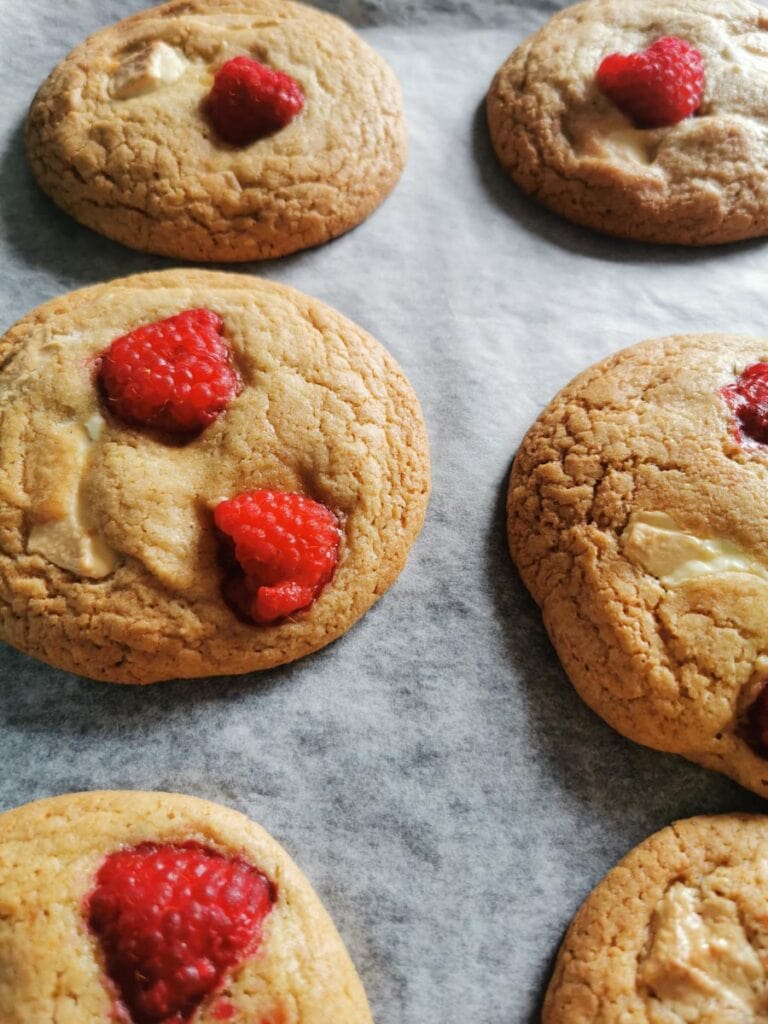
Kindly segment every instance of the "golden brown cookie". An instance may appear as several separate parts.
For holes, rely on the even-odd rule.
[[[318,649],[341,635],[385,592],[401,570],[424,517],[429,487],[428,445],[419,403],[395,361],[368,334],[322,303],[280,285],[247,276],[202,271],[178,270],[134,276],[78,291],[46,303],[18,322],[0,342],[0,638],[58,667],[106,681],[142,683],[171,678],[246,672],[287,662]],[[218,315],[242,388],[223,412],[199,433],[182,438],[126,422],[112,412],[98,386],[98,358],[117,336],[200,306]],[[244,621],[225,600],[225,551],[212,519],[220,501],[260,489],[303,494],[331,510],[341,532],[337,567],[311,607],[271,626]]]
[[[192,797],[166,793],[92,792],[45,799],[0,815],[0,1019],[6,1024],[89,1024],[113,1019],[138,1024],[231,1022],[237,1024],[370,1024],[371,1018],[363,988],[334,925],[305,877],[282,849],[262,828],[235,811]],[[126,948],[129,935],[133,940],[133,954]]]
[[[671,0],[587,0],[559,12],[543,28],[516,49],[494,78],[486,101],[491,135],[499,160],[522,189],[543,204],[575,222],[613,235],[653,242],[702,245],[759,236],[768,232],[768,192],[766,124],[768,117],[768,12],[749,0]],[[615,52],[626,54],[642,51],[666,35],[684,39],[702,54],[705,68],[704,100],[698,113],[668,127],[640,128],[597,88],[595,75],[603,58]]]
[[[41,186],[61,208],[89,227],[135,249],[198,261],[242,261],[276,257],[327,241],[358,224],[379,205],[395,185],[405,163],[405,131],[399,83],[383,59],[340,19],[290,0],[176,0],[128,18],[91,36],[58,65],[37,93],[27,120],[26,139],[31,167]],[[229,145],[214,131],[206,104],[216,71],[228,60],[243,55],[291,76],[299,83],[305,99],[303,111],[288,126],[246,145]]]
[[[724,335],[691,335],[649,341],[619,353],[582,373],[550,403],[525,437],[513,466],[508,495],[509,547],[525,583],[542,610],[545,625],[565,669],[582,698],[614,728],[639,743],[677,754],[726,774],[764,796],[768,793],[768,519],[762,513],[768,479],[768,370],[768,341]]]
[[[572,922],[559,953],[543,1009],[542,1024],[764,1024],[768,1019],[768,932],[766,910],[768,903],[768,817],[732,814],[681,820],[653,835],[628,854],[591,893]]]

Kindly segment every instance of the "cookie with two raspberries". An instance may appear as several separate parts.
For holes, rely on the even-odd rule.
[[[238,394],[241,384],[225,339],[223,318],[208,309],[191,309],[159,322],[143,325],[113,341],[98,362],[98,379],[109,411],[127,423],[160,430],[182,439],[206,429]],[[259,489],[222,501],[214,511],[214,522],[223,535],[233,541],[235,558],[243,576],[227,582],[227,591],[238,611],[258,624],[270,623],[309,607],[325,584],[331,580],[338,559],[341,535],[337,517],[326,507],[302,495]]]
[[[319,301],[259,278],[186,269],[126,278],[67,295],[39,308],[0,338],[0,476],[25,464],[30,484],[23,513],[0,493],[0,520],[8,526],[0,541],[0,638],[65,669],[108,681],[137,682],[249,672],[282,664],[320,649],[345,632],[395,582],[423,520],[429,489],[428,445],[419,403],[395,361],[365,332]],[[30,602],[29,588],[44,578],[44,599]]]

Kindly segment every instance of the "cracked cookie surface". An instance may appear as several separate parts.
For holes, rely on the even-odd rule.
[[[395,361],[370,336],[324,304],[285,287],[249,276],[186,270],[138,275],[64,295],[29,313],[0,340],[0,638],[57,667],[107,681],[141,683],[171,678],[240,673],[285,663],[326,645],[347,630],[387,589],[400,572],[423,521],[429,490],[428,445],[419,402]],[[95,386],[96,358],[118,335],[200,304],[219,314],[243,387],[221,415],[200,434],[182,443],[112,418]],[[222,598],[221,548],[214,531],[213,509],[222,500],[260,487],[304,494],[328,506],[339,519],[342,535],[336,573],[307,612],[272,626],[254,626],[238,619]]]
[[[96,938],[86,925],[85,906],[101,864],[110,853],[148,843],[179,845],[194,842],[226,857],[245,858],[271,881],[276,899],[264,925],[263,937],[256,951],[227,976],[224,987],[204,1002],[194,1015],[195,1024],[226,1020],[236,1024],[324,1024],[363,1024],[372,1021],[363,988],[336,929],[306,878],[283,850],[262,828],[235,811],[198,799],[177,794],[130,792],[92,792],[49,798],[0,815],[0,1014],[4,1024],[45,1021],[51,1024],[80,1024],[117,1019],[114,995],[104,975],[103,957]]]
[[[765,1024],[768,1020],[768,930],[765,910],[768,899],[768,817],[745,815],[705,816],[679,821],[650,837],[628,854],[596,887],[575,916],[560,950],[543,1008],[542,1024],[727,1024]]]
[[[768,233],[768,11],[749,0],[674,0],[664,5],[655,0],[588,0],[563,10],[515,50],[493,79],[486,104],[493,145],[503,166],[522,189],[544,205],[579,224],[615,235],[650,242],[695,245],[723,243]],[[640,52],[664,35],[682,38],[703,54],[706,88],[700,112],[669,127],[639,130],[598,88],[595,75],[602,59],[610,54]]]
[[[547,631],[572,682],[587,704],[623,735],[657,749],[678,753],[695,762],[724,773],[764,796],[768,795],[768,763],[745,739],[745,718],[768,678],[768,520],[761,512],[768,483],[768,447],[739,443],[733,414],[721,390],[768,352],[768,341],[723,335],[690,335],[649,341],[619,353],[582,373],[551,402],[525,437],[512,468],[507,502],[509,547],[526,585],[541,608]]]
[[[399,85],[388,65],[344,21],[290,0],[174,0],[131,17],[88,38],[56,67],[35,96],[26,124],[26,145],[32,169],[40,184],[61,208],[84,224],[134,249],[192,260],[241,261],[276,257],[327,241],[358,224],[376,208],[396,184],[405,163],[405,129]],[[296,78],[305,96],[304,110],[290,125],[247,146],[230,146],[217,137],[205,109],[215,71],[229,59],[247,55]]]

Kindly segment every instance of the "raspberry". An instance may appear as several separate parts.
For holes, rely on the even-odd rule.
[[[742,737],[759,757],[768,757],[768,679],[754,702],[747,711],[742,730]]]
[[[227,61],[217,72],[208,99],[208,107],[212,122],[219,136],[227,142],[236,145],[247,144],[288,125],[303,109],[304,97],[299,85],[291,76],[268,67],[248,57],[240,56]]]
[[[743,444],[745,434],[751,441],[761,444],[768,444],[768,363],[762,362],[751,365],[745,369],[736,382],[723,388],[721,392],[737,421],[735,435],[738,442]]]
[[[338,560],[340,531],[337,519],[327,507],[299,494],[265,490],[255,490],[222,502],[215,508],[214,521],[219,530],[233,541],[236,560],[245,577],[230,586],[230,596],[241,610],[257,623],[264,624],[283,618],[312,604],[322,587],[331,579]]]
[[[205,997],[221,985],[225,972],[254,951],[260,941],[263,923],[275,899],[273,887],[261,873],[242,859],[230,859],[193,842],[179,846],[146,844],[108,855],[97,874],[97,884],[87,900],[88,923],[101,942],[108,974],[135,1024],[185,1024]]]
[[[99,373],[100,383],[111,411],[127,422],[154,427],[181,434],[199,431],[211,423],[239,391],[240,382],[230,360],[229,349],[222,336],[223,322],[217,314],[205,309],[192,309],[161,321],[142,326],[114,341],[102,355]]]
[[[601,63],[597,73],[598,86],[638,127],[653,128],[675,124],[693,114],[700,108],[704,90],[704,63],[701,54],[684,40],[676,37],[665,37],[658,40],[643,52],[626,55],[615,53],[608,56]]]

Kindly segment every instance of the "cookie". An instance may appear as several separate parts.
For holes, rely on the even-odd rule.
[[[768,114],[768,14],[762,6],[745,0],[678,0],[664,5],[655,0],[587,0],[559,12],[541,30],[519,46],[495,76],[486,101],[491,137],[500,162],[520,187],[539,202],[576,223],[618,236],[650,242],[696,245],[724,243],[768,233],[768,152],[763,125]],[[694,49],[703,66],[703,95],[687,108],[685,102],[690,65],[673,53],[633,57],[634,77],[614,84],[627,103],[627,114],[610,95],[608,65],[597,82],[602,60],[615,54],[640,55],[660,40],[671,37]],[[663,106],[664,95],[653,97],[654,88],[682,102],[680,115],[693,107],[696,114],[656,127],[654,117],[639,117],[645,100]],[[656,60],[657,79],[647,66]],[[634,110],[632,98],[642,101]]]
[[[724,335],[690,335],[649,341],[625,350],[583,372],[550,403],[524,438],[512,469],[507,502],[509,547],[526,585],[541,608],[546,628],[570,679],[585,702],[619,732],[641,744],[674,753],[724,773],[765,797],[768,793],[768,519],[762,514],[768,465],[768,341]]]
[[[542,1024],[758,1024],[768,1018],[768,981],[765,968],[768,946],[765,909],[768,898],[768,817],[733,814],[692,818],[674,823],[638,845],[600,882],[579,910],[564,939],[543,1007]]]
[[[211,1024],[215,1021],[269,1024],[370,1024],[371,1018],[363,988],[334,925],[305,877],[278,844],[263,829],[238,812],[195,798],[170,793],[90,792],[45,799],[0,815],[0,1017],[4,1023],[129,1021],[133,1024]]]
[[[396,363],[372,337],[328,307],[289,288],[248,276],[202,271],[176,270],[138,275],[74,292],[44,304],[17,323],[0,342],[0,638],[55,666],[97,679],[133,683],[244,672],[282,664],[322,647],[343,633],[383,594],[400,572],[423,520],[429,491],[429,448],[418,400]]]
[[[243,261],[277,257],[327,241],[362,222],[392,190],[404,167],[406,146],[400,87],[388,64],[339,18],[288,0],[175,0],[128,18],[89,37],[56,67],[35,96],[26,123],[26,144],[31,167],[41,187],[62,209],[85,225],[137,250],[197,261]],[[262,135],[244,142],[240,133],[247,110],[234,122],[211,93],[222,66],[245,56],[262,68],[261,77],[278,72],[294,81],[293,120],[267,118]],[[266,81],[265,88],[279,109],[287,94],[285,84]],[[247,106],[249,81],[219,82],[219,93],[243,92]]]

